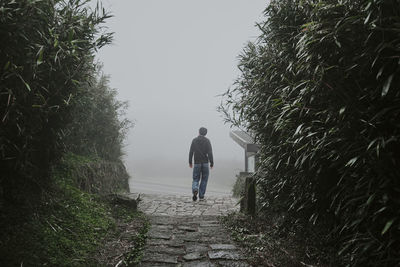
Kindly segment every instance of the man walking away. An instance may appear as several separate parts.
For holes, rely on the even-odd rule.
[[[211,144],[209,139],[204,136],[207,134],[207,129],[202,126],[199,130],[199,136],[193,139],[190,147],[189,158],[189,167],[193,168],[192,159],[194,155],[193,181],[192,184],[193,201],[197,201],[197,194],[199,194],[199,199],[203,201],[206,190],[209,174],[209,165],[212,170],[214,164]]]

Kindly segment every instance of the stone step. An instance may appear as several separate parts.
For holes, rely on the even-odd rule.
[[[230,266],[245,267],[250,266],[246,261],[246,257],[239,248],[233,242],[228,231],[219,223],[219,217],[233,212],[238,211],[237,200],[229,197],[209,197],[206,201],[198,202],[190,201],[190,196],[185,196],[141,195],[141,202],[139,202],[139,210],[141,210],[149,216],[151,224],[143,259],[140,266],[185,266],[189,267],[194,266],[198,267],[207,266]]]

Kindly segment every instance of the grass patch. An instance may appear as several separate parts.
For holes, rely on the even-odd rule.
[[[122,223],[128,223],[136,219],[144,219],[144,217],[143,213],[137,211],[131,208],[124,205],[118,204],[109,204],[113,206],[112,207],[111,212],[113,217]],[[107,201],[109,200],[104,200]]]
[[[39,205],[28,207],[10,207],[2,209],[0,215],[0,266],[103,266],[107,264],[98,257],[99,251],[104,250],[105,243],[119,237],[121,233],[121,225],[123,224],[130,228],[129,246],[135,247],[135,258],[139,258],[140,252],[143,247],[143,241],[148,228],[148,223],[143,214],[123,205],[116,205],[98,195],[85,192],[77,188],[73,180],[68,176],[68,172],[60,171],[55,174],[53,183],[43,195]],[[128,257],[127,253],[122,255],[123,259]]]
[[[97,265],[114,266],[135,266],[140,262],[147,237],[147,233],[150,227],[149,219],[141,212],[135,211],[128,207],[120,204],[113,204],[112,212],[113,216],[116,220],[116,230],[114,234],[109,236],[100,249],[96,252],[94,256],[97,260]]]
[[[115,229],[115,222],[111,216],[110,208],[107,204],[100,201],[96,196],[83,192],[68,184],[59,183],[55,185],[51,194],[45,196],[41,206],[35,208],[33,212],[21,210],[10,210],[2,219],[3,236],[0,244],[3,264],[10,265],[22,265],[37,266],[41,265],[56,266],[78,266],[91,264],[90,256],[97,248],[105,237]]]
[[[336,256],[334,248],[327,240],[327,236],[322,233],[317,231],[315,225],[313,231],[305,229],[301,231],[295,230],[293,226],[287,227],[282,227],[282,218],[278,218],[279,216],[271,214],[265,217],[252,217],[239,213],[234,213],[222,218],[222,222],[227,228],[231,230],[232,236],[241,246],[245,248],[252,265],[257,266],[303,266],[342,266]]]
[[[132,241],[136,245],[132,250],[127,253],[124,263],[127,266],[136,266],[140,263],[143,256],[143,251],[146,244],[147,236],[147,232],[149,231],[150,227],[150,223],[147,221],[136,235],[133,236]]]

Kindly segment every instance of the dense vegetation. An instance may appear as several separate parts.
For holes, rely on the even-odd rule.
[[[254,134],[261,146],[259,167],[256,174],[258,183],[260,208],[262,212],[279,212],[286,215],[281,225],[323,225],[329,233],[330,241],[336,242],[338,255],[346,264],[361,266],[393,266],[400,262],[400,140],[400,2],[396,0],[345,0],[341,1],[297,0],[276,0],[271,2],[265,11],[266,20],[258,25],[262,32],[257,41],[247,45],[240,57],[239,67],[241,74],[234,87],[226,92],[221,111],[225,113],[227,121]]]
[[[1,265],[39,265],[48,264],[53,266],[96,265],[92,255],[101,243],[115,228],[115,216],[111,212],[115,207],[99,195],[128,190],[128,175],[121,160],[123,139],[131,123],[123,117],[127,104],[116,100],[116,91],[109,87],[108,77],[101,73],[101,67],[94,62],[95,54],[98,49],[111,42],[112,36],[102,25],[110,16],[99,5],[93,9],[89,8],[86,0],[20,1],[0,0],[0,212],[0,257]]]
[[[0,45],[0,108],[1,118],[0,137],[1,183],[4,201],[11,203],[34,200],[26,197],[25,193],[36,194],[49,182],[51,165],[63,155],[63,136],[67,125],[71,122],[74,108],[78,96],[86,91],[95,72],[93,61],[95,50],[110,42],[111,34],[101,32],[100,26],[108,16],[98,8],[92,12],[85,7],[85,1],[11,1],[1,0],[0,5],[0,35],[2,41]]]

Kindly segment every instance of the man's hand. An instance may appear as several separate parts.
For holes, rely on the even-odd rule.
[[[192,168],[194,166],[190,163],[189,162],[189,167]]]
[[[214,166],[210,166],[210,169],[213,169]]]

